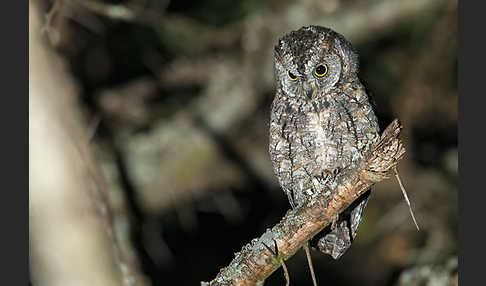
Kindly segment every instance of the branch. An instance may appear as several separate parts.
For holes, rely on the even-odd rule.
[[[398,137],[402,127],[396,118],[386,129],[378,140],[373,144],[363,162],[355,169],[341,172],[329,186],[333,186],[331,196],[325,194],[325,192],[300,207],[288,212],[282,220],[271,229],[267,230],[260,238],[254,239],[239,252],[227,267],[223,268],[211,282],[201,282],[201,286],[212,285],[255,285],[258,281],[262,281],[278,268],[281,260],[286,260],[293,256],[304,244],[325,227],[342,211],[348,207],[352,202],[376,183],[388,178],[393,174],[392,170],[403,157],[405,150],[402,143]],[[274,240],[278,248],[279,257],[275,257],[265,246],[274,245]]]

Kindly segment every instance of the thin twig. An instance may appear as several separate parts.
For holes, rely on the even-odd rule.
[[[289,286],[290,284],[290,280],[288,270],[285,264],[284,260],[279,257],[279,253],[277,244],[275,240],[274,241],[275,251],[274,251],[268,247],[265,243],[263,244],[275,257],[282,265],[283,270],[284,272],[284,276],[286,280],[286,284],[284,285]]]
[[[407,204],[408,204],[410,214],[417,229],[417,231],[420,231],[420,229],[414,215],[411,205],[409,200],[405,189],[401,181],[398,171],[396,167],[393,168],[394,174],[395,176],[398,181],[400,187],[403,195]]]
[[[310,243],[306,242],[303,247],[305,251],[308,263],[312,278],[313,284],[315,286],[317,286],[317,283],[314,271],[313,266],[311,255],[309,247],[309,244]]]
[[[281,264],[284,272],[285,280],[286,278],[286,284],[284,285],[289,286],[290,284],[290,280],[288,270],[282,258]]]

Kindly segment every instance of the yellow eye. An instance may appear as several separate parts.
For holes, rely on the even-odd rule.
[[[315,76],[321,78],[319,77],[323,77],[327,74],[328,70],[327,66],[324,64],[320,64],[315,68],[314,73]]]
[[[289,71],[287,71],[287,75],[290,80],[295,81],[296,81],[298,77]]]

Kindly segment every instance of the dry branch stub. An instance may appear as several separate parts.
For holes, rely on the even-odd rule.
[[[405,153],[405,149],[401,141],[398,137],[402,128],[400,123],[396,118],[385,130],[381,136],[373,145],[365,159],[356,169],[344,171],[334,179],[331,200],[328,196],[320,195],[294,210],[289,210],[279,223],[272,228],[267,230],[261,237],[254,239],[242,248],[240,252],[236,253],[234,258],[227,267],[221,269],[215,278],[209,282],[201,282],[201,285],[255,285],[266,278],[281,266],[281,261],[292,257],[304,244],[325,227],[331,223],[332,219],[347,207],[357,198],[366,191],[374,184],[390,177],[393,173],[393,169],[403,157]],[[274,239],[277,245],[279,254],[277,258],[265,246],[274,245]]]

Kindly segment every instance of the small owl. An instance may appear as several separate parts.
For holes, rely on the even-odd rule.
[[[289,33],[280,39],[275,47],[275,76],[277,84],[276,94],[271,107],[270,138],[269,151],[274,171],[293,208],[300,206],[315,195],[329,190],[333,187],[329,182],[340,172],[348,168],[355,168],[378,136],[379,128],[377,120],[364,87],[358,77],[358,56],[348,41],[341,35],[328,28],[316,26],[308,26]],[[369,193],[367,192],[353,203],[348,209],[341,213],[333,228],[325,229],[315,237],[316,245],[319,250],[337,259],[349,248],[356,234]]]

